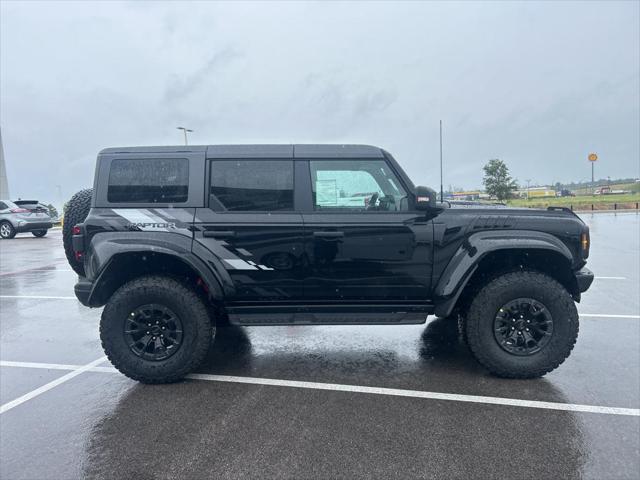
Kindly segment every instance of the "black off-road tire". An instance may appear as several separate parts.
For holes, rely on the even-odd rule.
[[[7,221],[3,221],[1,222],[0,223],[0,238],[3,239],[11,239],[15,237],[17,232],[11,223]]]
[[[33,231],[31,232],[34,237],[40,238],[46,236],[48,230],[44,229],[43,230],[39,230]]]
[[[151,384],[170,383],[178,381],[198,367],[207,355],[215,334],[215,325],[209,314],[210,310],[200,296],[186,285],[170,277],[162,276],[146,276],[130,281],[115,292],[103,310],[100,326],[100,335],[104,351],[111,362],[121,373],[139,382]],[[127,343],[124,333],[126,319],[136,308],[149,304],[158,304],[166,307],[176,314],[182,323],[183,335],[182,342],[175,353],[163,360],[148,360],[136,355]]]
[[[64,249],[68,262],[73,270],[79,275],[83,276],[85,275],[83,263],[76,260],[72,244],[72,230],[74,226],[83,222],[87,217],[91,207],[91,203],[93,188],[88,188],[80,191],[73,195],[67,204],[64,212],[62,233]]]
[[[465,329],[469,347],[475,358],[493,374],[500,377],[525,379],[541,377],[559,366],[569,355],[577,339],[579,328],[578,313],[572,297],[562,285],[552,278],[541,273],[530,271],[518,271],[499,276],[480,289],[470,304],[465,320]],[[531,298],[544,305],[553,318],[553,331],[549,342],[540,350],[530,355],[522,356],[508,352],[500,346],[494,335],[494,320],[500,308],[509,302],[519,298]]]

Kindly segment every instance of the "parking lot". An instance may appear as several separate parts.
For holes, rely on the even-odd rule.
[[[581,320],[579,340],[571,356],[560,368],[540,380],[504,380],[491,377],[475,362],[448,323],[431,317],[426,325],[353,327],[321,326],[228,328],[220,330],[206,363],[189,380],[173,385],[151,386],[139,384],[117,373],[104,359],[98,336],[99,310],[82,307],[72,294],[76,277],[65,261],[59,229],[40,239],[26,234],[0,243],[0,361],[0,478],[134,478],[143,479],[188,478],[638,478],[640,470],[640,216],[636,213],[599,213],[582,216],[591,227],[592,248],[589,265],[597,278],[579,306]]]

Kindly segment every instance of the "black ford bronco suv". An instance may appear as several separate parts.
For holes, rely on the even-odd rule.
[[[589,251],[589,228],[567,209],[454,208],[437,202],[434,190],[415,186],[390,154],[378,147],[355,145],[219,145],[209,146],[111,148],[99,152],[93,189],[80,191],[68,202],[63,233],[66,255],[79,278],[74,290],[81,303],[90,307],[104,306],[100,327],[101,340],[108,358],[124,374],[145,384],[178,381],[201,363],[215,337],[216,325],[351,324],[422,324],[430,314],[458,321],[464,339],[479,362],[495,375],[513,378],[537,378],[558,367],[569,356],[578,335],[578,315],[575,304],[594,278],[585,266]]]

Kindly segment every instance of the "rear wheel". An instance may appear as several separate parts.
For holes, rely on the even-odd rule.
[[[121,372],[132,379],[145,383],[168,383],[178,381],[198,366],[206,356],[215,333],[208,307],[197,293],[173,278],[160,276],[149,276],[136,279],[126,284],[115,292],[103,310],[100,327],[100,334],[104,350],[112,364]]]
[[[14,238],[16,234],[16,230],[15,229],[11,223],[7,221],[3,221],[1,222],[0,223],[0,238],[5,239],[10,239]]]
[[[482,288],[472,300],[465,319],[465,330],[469,347],[476,358],[494,375],[510,378],[533,378],[542,376],[558,367],[569,355],[576,341],[579,327],[577,311],[573,299],[563,286],[552,278],[540,273],[522,271],[505,274],[495,279]]]
[[[75,259],[75,253],[73,249],[72,240],[73,235],[72,230],[74,226],[83,222],[87,217],[91,207],[91,201],[93,190],[92,188],[82,190],[73,195],[67,204],[64,212],[62,233],[64,249],[68,262],[72,269],[79,275],[83,276],[85,275],[83,263]]]
[[[47,234],[48,231],[45,229],[41,230],[37,230],[32,232],[33,235],[38,238],[43,237]]]

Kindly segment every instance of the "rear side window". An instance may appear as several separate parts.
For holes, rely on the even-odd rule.
[[[210,206],[214,209],[220,211],[282,211],[293,210],[293,185],[294,169],[292,160],[217,160],[212,162],[211,169]]]
[[[109,176],[107,199],[110,203],[182,203],[187,201],[188,195],[189,167],[187,159],[117,159],[112,161]]]

